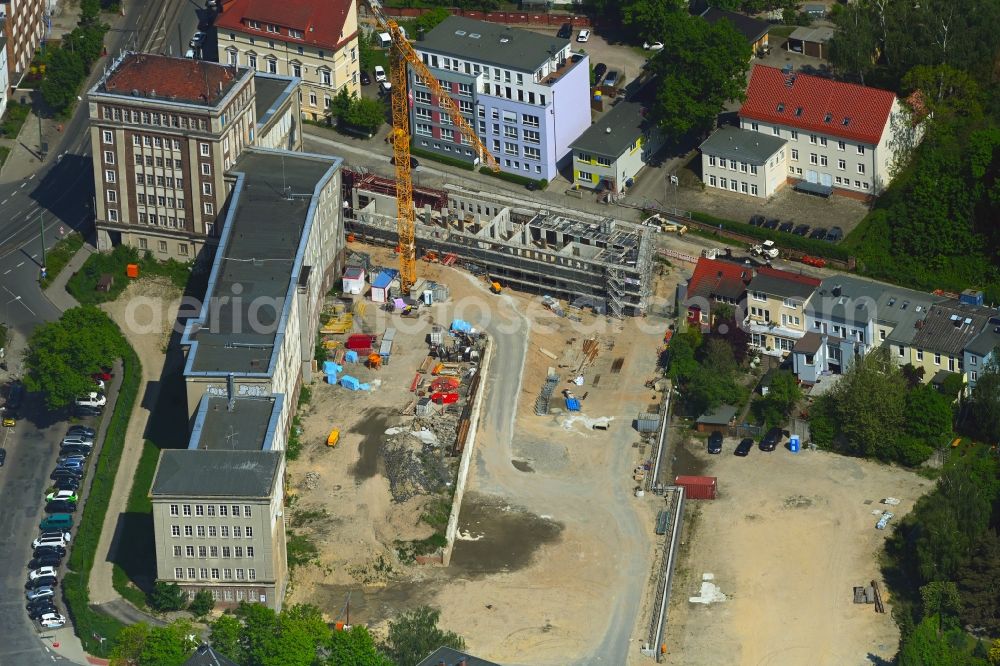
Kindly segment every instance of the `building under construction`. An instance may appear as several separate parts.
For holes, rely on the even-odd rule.
[[[566,300],[573,306],[590,308],[615,317],[642,316],[646,311],[651,291],[653,240],[650,228],[578,212],[571,217],[552,211],[527,208],[499,195],[455,189],[443,190],[415,187],[413,193],[417,216],[415,237],[418,257],[431,253],[445,263],[455,263],[516,289]],[[362,241],[391,246],[397,245],[397,218],[394,180],[373,174],[343,170],[344,228]]]

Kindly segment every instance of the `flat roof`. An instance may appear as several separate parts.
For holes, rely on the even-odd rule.
[[[257,72],[255,76],[255,108],[258,128],[266,125],[274,114],[284,105],[289,97],[293,94],[300,79],[293,77],[287,77]]]
[[[202,398],[196,415],[188,448],[194,450],[256,451],[272,449],[273,440],[283,403],[283,396],[279,394],[266,397],[234,397],[231,407],[228,396],[206,393]]]
[[[701,144],[700,148],[702,152],[718,157],[745,162],[752,165],[762,166],[788,142],[784,139],[771,135],[730,126],[725,126],[720,128]]]
[[[570,40],[519,29],[496,23],[492,23],[459,16],[449,16],[412,46],[418,51],[427,51],[516,70],[533,73],[546,61],[551,59],[569,44]]]
[[[269,451],[204,451],[171,449],[162,451],[150,493],[152,497],[165,496],[205,496],[235,498],[266,498],[270,496],[281,467],[282,453]]]
[[[612,156],[616,159],[633,145],[644,133],[649,124],[646,118],[643,104],[632,101],[621,101],[595,122],[570,144],[571,149],[593,153],[604,156]]]
[[[793,40],[814,42],[815,43],[824,43],[830,40],[835,33],[834,29],[826,26],[810,27],[797,27],[789,36],[788,39]]]
[[[242,154],[230,172],[238,177],[229,202],[229,209],[213,264],[205,301],[198,317],[188,321],[181,344],[190,345],[185,373],[218,376],[227,374],[269,376],[284,333],[284,326],[301,271],[307,231],[312,222],[319,192],[339,168],[342,159],[330,156],[257,149],[250,149]]]
[[[765,21],[759,20],[749,16],[709,6],[701,15],[707,22],[713,25],[720,20],[726,20],[752,44],[756,42],[769,32],[770,24]]]

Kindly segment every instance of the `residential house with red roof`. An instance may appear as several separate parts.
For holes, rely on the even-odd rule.
[[[678,301],[687,311],[687,324],[705,329],[711,326],[713,304],[724,303],[732,307],[734,313],[738,313],[746,295],[746,286],[753,278],[753,269],[748,265],[733,261],[701,257],[686,285],[679,288]]]
[[[359,71],[357,0],[223,0],[220,13],[215,22],[218,41],[218,56],[221,63],[241,66],[267,73],[302,78],[301,103],[303,113],[313,120],[323,119],[329,112],[334,98],[344,87],[351,94],[360,94]]]
[[[753,67],[745,101],[739,112],[740,128],[787,140],[787,178],[797,189],[825,196],[835,193],[862,198],[877,196],[890,183],[892,166],[902,132],[912,132],[907,141],[919,140],[919,133],[910,122],[895,94],[888,91],[760,65]]]
[[[770,267],[760,267],[755,270],[753,278],[747,286],[747,307],[741,326],[751,336],[750,344],[765,354],[775,356],[785,356],[793,350],[797,341],[807,333],[807,327],[804,306],[821,282],[818,278]]]

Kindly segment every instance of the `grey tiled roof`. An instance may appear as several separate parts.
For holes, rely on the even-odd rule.
[[[417,51],[427,51],[526,72],[533,72],[567,45],[570,40],[459,16],[449,16],[413,45]]]
[[[193,496],[256,498],[269,497],[280,469],[283,453],[267,451],[185,450],[164,450],[161,454],[151,491],[151,496]]]

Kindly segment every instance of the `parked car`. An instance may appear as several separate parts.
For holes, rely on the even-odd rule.
[[[748,456],[749,452],[753,447],[754,442],[752,438],[744,438],[737,446],[734,451],[734,455],[744,457]]]
[[[54,602],[48,599],[48,603],[41,603],[27,609],[29,617],[33,620],[38,620],[47,615],[55,615],[57,612]]]
[[[56,469],[65,469],[73,471],[78,471],[82,473],[82,471],[85,465],[85,460],[68,459],[58,463]]]
[[[200,48],[204,42],[206,37],[206,33],[199,30],[200,31],[196,31],[189,42],[189,47],[194,48],[192,49]]]
[[[824,227],[815,227],[809,235],[809,238],[816,239],[824,239],[827,233],[827,229]]]
[[[55,592],[53,588],[49,586],[44,586],[42,587],[36,587],[27,591],[25,595],[28,602],[54,597]]]
[[[766,219],[763,215],[755,214],[750,217],[749,222],[750,226],[760,227],[765,223]]]
[[[41,546],[33,550],[33,557],[38,557],[48,555],[56,555],[60,557],[65,556],[66,552],[65,547],[52,545],[54,546]]]
[[[619,79],[620,75],[616,70],[609,70],[606,75],[603,84],[608,87],[614,87],[619,84]]]
[[[61,445],[60,452],[61,455],[78,455],[89,456],[93,449],[93,445],[81,444],[71,444]]]
[[[780,442],[783,436],[782,430],[777,427],[771,427],[760,441],[759,446],[760,450],[765,451],[774,451]]]
[[[60,500],[67,502],[75,502],[79,501],[80,497],[74,490],[56,490],[45,496],[45,502],[50,502]]]
[[[43,555],[33,558],[29,564],[29,567],[37,568],[47,566],[58,567],[61,563],[63,557],[53,554],[49,554],[47,555]]]
[[[105,407],[107,400],[106,396],[98,392],[94,391],[86,395],[77,397],[74,404],[77,406],[90,407]]]
[[[371,75],[367,71],[361,70],[360,73],[360,79],[361,85],[368,85],[372,83]]]
[[[100,371],[92,374],[91,377],[96,380],[109,381],[112,379],[113,375],[110,368],[103,368]]]
[[[608,69],[606,63],[597,63],[593,68],[594,86],[600,85]]]
[[[810,229],[810,225],[806,224],[801,224],[796,226],[792,233],[798,236],[806,236]]]
[[[584,29],[579,32],[575,41],[583,43],[588,41],[591,33],[589,29]]]
[[[59,500],[60,501],[53,501],[46,504],[45,509],[45,513],[56,514],[66,514],[73,513],[77,510],[77,505],[76,503]]]
[[[780,223],[780,219],[776,218],[771,218],[766,220],[762,226],[763,228],[771,230],[777,229]]]
[[[70,462],[74,461],[84,463],[87,459],[87,454],[83,453],[77,453],[61,452],[61,455],[57,459],[57,463]]]
[[[567,39],[571,38],[573,29],[571,23],[563,23],[559,29],[557,33],[557,37],[563,39]]]
[[[375,65],[374,70],[375,81],[380,82],[387,81],[387,75],[385,69],[381,65]]]
[[[664,49],[664,45],[661,41],[656,41],[652,43],[644,42],[643,48],[647,50],[656,51]]]
[[[7,453],[5,448],[0,447],[0,467],[3,467],[5,463]]]
[[[67,530],[73,527],[73,517],[68,513],[54,513],[42,519],[39,524],[39,529],[44,530]]]
[[[794,223],[790,221],[786,221],[779,225],[778,230],[782,232],[788,233],[792,231],[794,227]]]
[[[387,80],[383,80],[378,83],[379,94],[386,96],[391,94],[392,87],[391,83]]]
[[[54,576],[45,576],[37,578],[33,580],[29,580],[26,582],[25,589],[33,589],[41,587],[53,587],[58,585],[58,581],[57,577],[53,575]]]
[[[722,452],[723,434],[717,430],[711,433],[708,439],[707,450],[709,454],[718,454]]]
[[[43,567],[33,570],[29,572],[29,580],[35,580],[44,577],[54,576],[58,573],[54,567],[49,566],[47,567]]]
[[[40,625],[44,628],[53,629],[64,627],[66,621],[65,617],[58,613],[50,613],[42,616],[39,620]]]
[[[877,522],[876,529],[883,530],[885,529],[889,522],[894,516],[893,512],[885,511],[881,516]]]
[[[67,532],[61,532],[45,531],[37,538],[32,543],[32,548],[36,549],[47,546],[55,546],[63,548],[71,541],[71,535]]]
[[[826,236],[826,240],[832,242],[838,242],[844,239],[844,234],[842,228],[838,226],[834,226],[827,232]]]
[[[72,415],[77,418],[96,417],[101,416],[103,412],[103,408],[99,407],[83,405],[74,405],[71,411]]]
[[[29,609],[54,605],[54,600],[52,596],[43,596],[30,600],[26,600],[26,608]]]
[[[88,438],[92,440],[96,434],[96,429],[82,425],[72,425],[67,430],[65,437],[75,437],[80,436]]]

